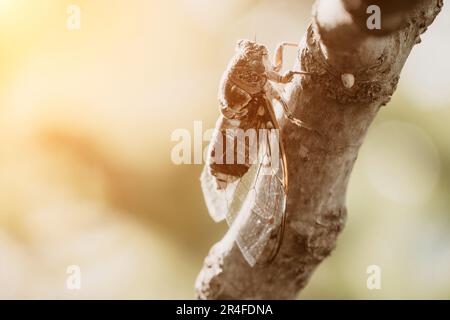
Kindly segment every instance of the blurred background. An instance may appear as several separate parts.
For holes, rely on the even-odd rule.
[[[233,51],[237,39],[255,37],[272,50],[280,41],[299,41],[309,21],[312,1],[286,0],[168,0],[164,1],[74,0],[0,0],[0,298],[128,298],[173,299],[194,297],[194,281],[209,249],[227,230],[223,224],[216,225],[208,216],[199,185],[200,165],[174,165],[171,160],[171,150],[177,144],[170,137],[174,130],[184,128],[193,134],[194,120],[203,121],[204,129],[212,128],[218,115],[217,90],[220,77]],[[399,87],[391,103],[381,111],[370,131],[353,173],[348,194],[349,215],[347,225],[332,256],[321,265],[299,298],[353,298],[357,299],[400,298],[450,298],[450,85],[450,44],[448,33],[450,26],[450,9],[447,5],[412,53],[403,72]],[[379,265],[382,273],[382,290],[367,290],[367,266]],[[67,268],[70,264],[81,267],[81,290],[67,290]],[[81,8],[81,29],[67,29],[70,3]],[[295,52],[288,52],[287,65],[294,62]]]

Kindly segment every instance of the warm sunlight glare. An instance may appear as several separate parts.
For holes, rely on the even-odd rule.
[[[6,12],[14,3],[14,0],[0,0],[0,14],[2,14]]]

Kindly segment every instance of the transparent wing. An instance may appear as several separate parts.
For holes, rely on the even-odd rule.
[[[232,178],[225,188],[218,188],[217,178],[211,174],[210,163],[206,164],[201,176],[201,184],[208,210],[211,216],[216,222],[226,219],[230,227],[230,234],[236,241],[247,262],[252,266],[256,264],[267,245],[270,241],[276,250],[280,240],[279,234],[282,230],[286,202],[285,183],[284,179],[286,170],[280,156],[280,139],[278,131],[266,129],[258,132],[258,154],[255,161],[240,179]],[[211,154],[214,143],[212,143],[208,152]]]
[[[211,142],[207,151],[209,156],[200,177],[201,186],[206,204],[210,215],[215,222],[219,222],[225,219],[226,215],[236,187],[239,181],[232,183],[228,183],[226,189],[218,188],[216,177],[212,176],[210,165],[214,161],[211,157],[213,149],[216,148],[216,142],[223,140],[220,135],[221,134],[219,130],[214,130],[214,131],[211,137]],[[216,127],[221,127],[223,119],[219,118],[216,124]]]
[[[235,238],[240,249],[248,263],[252,266],[256,264],[268,243],[272,240],[275,248],[278,244],[278,233],[284,218],[286,201],[286,195],[284,185],[284,167],[279,155],[279,136],[272,137],[268,134],[266,139],[260,139],[264,142],[259,144],[259,154],[257,163],[251,166],[248,172],[242,177],[234,188],[231,201],[229,203],[226,218],[232,232],[236,233]]]
[[[202,172],[200,180],[201,180],[201,185],[205,201],[210,215],[215,222],[219,222],[225,219],[229,207],[229,203],[231,203],[236,187],[239,181],[232,183],[228,184],[227,188],[223,190],[217,188],[216,178],[211,174],[209,165],[206,164]]]

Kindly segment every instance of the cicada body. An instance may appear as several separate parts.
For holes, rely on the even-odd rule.
[[[290,72],[285,75],[279,75],[277,71],[281,68],[280,54],[276,55],[277,62],[272,66],[269,61],[267,48],[263,45],[242,39],[237,46],[235,55],[229,64],[222,78],[219,91],[219,98],[221,115],[216,123],[216,129],[209,146],[207,162],[201,177],[203,193],[210,213],[215,221],[226,219],[247,262],[252,266],[257,263],[268,243],[273,242],[273,250],[268,260],[272,260],[276,255],[281,245],[286,219],[285,210],[288,187],[288,173],[280,127],[274,111],[273,101],[278,100],[288,114],[287,117],[298,124],[302,122],[292,117],[277,90],[271,85],[271,81],[286,83],[292,79],[293,75],[302,72]]]

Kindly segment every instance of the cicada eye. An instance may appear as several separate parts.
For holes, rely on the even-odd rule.
[[[265,69],[265,67],[263,63],[259,61],[254,61],[253,60],[252,65],[254,69],[257,73],[264,73]]]

